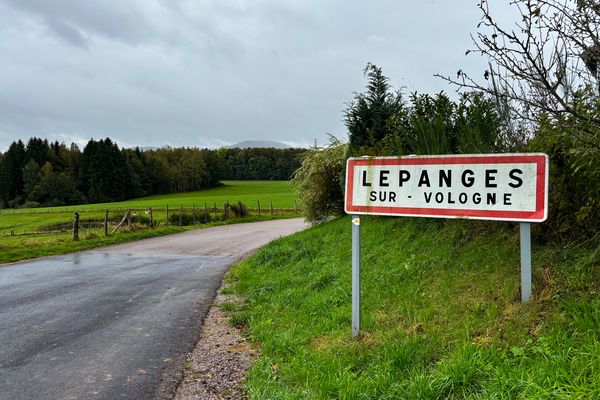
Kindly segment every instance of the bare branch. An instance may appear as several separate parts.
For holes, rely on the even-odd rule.
[[[474,47],[466,53],[475,53],[487,58],[491,64],[483,73],[484,83],[460,70],[455,80],[449,76],[435,75],[456,86],[458,90],[479,90],[497,99],[510,109],[510,114],[533,128],[542,114],[556,121],[567,119],[577,121],[579,132],[573,132],[572,136],[579,141],[600,150],[600,108],[598,99],[600,95],[600,5],[594,0],[513,0],[508,3],[519,12],[520,19],[511,26],[503,26],[493,18],[489,5],[489,0],[480,0],[478,6],[482,14],[477,33],[471,36]]]

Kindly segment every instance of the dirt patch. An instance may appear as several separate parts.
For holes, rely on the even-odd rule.
[[[223,295],[220,288],[204,322],[198,343],[192,352],[188,354],[184,365],[183,378],[177,390],[174,400],[224,400],[243,399],[247,398],[243,390],[243,383],[247,371],[259,353],[244,339],[240,331],[229,323],[228,313],[221,311],[221,304],[240,301],[234,295]]]

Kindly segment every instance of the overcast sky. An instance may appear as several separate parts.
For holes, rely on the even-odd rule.
[[[433,73],[454,75],[459,68],[468,71],[483,71],[484,60],[465,53],[480,16],[476,7],[477,0],[394,1],[324,0],[0,0],[0,149],[4,149],[15,139],[36,136],[62,141],[83,143],[90,138],[112,137],[124,146],[185,146],[214,147],[252,139],[274,140],[308,146],[316,137],[321,145],[326,141],[326,132],[344,139],[343,110],[355,91],[362,91],[365,83],[362,71],[368,61],[379,65],[395,86],[423,92],[454,91]]]

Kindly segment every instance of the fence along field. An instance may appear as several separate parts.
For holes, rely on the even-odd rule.
[[[108,216],[109,233],[120,222],[128,211],[131,213],[132,222],[141,225],[149,225],[149,214],[152,209],[152,218],[156,226],[189,226],[230,219],[236,216],[236,208],[241,201],[247,208],[249,215],[261,216],[278,215],[299,211],[296,197],[288,181],[224,181],[221,187],[192,192],[152,196],[120,202],[95,204],[86,204],[75,206],[0,210],[0,243],[3,237],[70,232],[72,228],[74,211],[79,213],[79,225],[81,230],[103,229],[107,210]]]

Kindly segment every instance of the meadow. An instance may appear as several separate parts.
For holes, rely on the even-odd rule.
[[[0,215],[0,263],[17,261],[42,256],[60,254],[155,236],[218,225],[299,216],[299,207],[290,183],[283,181],[225,181],[221,186],[201,191],[144,197],[121,202],[96,204],[87,204],[75,206],[1,210]],[[114,234],[104,236],[103,223],[106,210],[109,216],[109,234],[113,231],[128,209],[134,214],[134,224],[130,227],[124,227]],[[250,209],[249,215],[242,218],[235,218],[231,212],[225,218],[224,211],[225,202],[235,205],[241,201]],[[74,211],[80,213],[80,241],[73,242],[71,233]],[[151,206],[155,225],[154,229],[148,229],[148,210]],[[178,216],[182,208],[185,217],[184,226],[179,226]],[[169,220],[167,225],[167,205],[169,209]],[[258,201],[261,206],[261,214],[258,213]],[[207,216],[205,221],[205,203]]]
[[[296,206],[296,195],[293,191],[290,183],[286,181],[223,181],[221,186],[200,191],[150,196],[120,202],[88,204],[62,207],[47,207],[0,210],[0,237],[9,235],[11,230],[16,234],[35,232],[45,226],[59,223],[72,221],[74,211],[79,211],[82,221],[103,219],[105,210],[111,211],[111,218],[115,215],[122,215],[125,210],[129,209],[142,211],[152,207],[154,211],[154,218],[158,220],[165,220],[166,207],[169,206],[171,212],[177,212],[180,207],[190,209],[195,205],[199,214],[203,213],[205,204],[210,208],[215,207],[222,210],[226,202],[236,204],[239,200],[251,209],[257,209],[259,201],[263,213],[269,213],[271,204],[275,210],[293,210]]]
[[[600,249],[588,243],[533,245],[534,299],[526,304],[519,301],[519,240],[517,224],[470,221],[369,217],[362,220],[362,336],[358,339],[351,338],[351,221],[345,217],[272,242],[233,268],[227,278],[231,285],[226,289],[239,295],[244,301],[227,303],[222,307],[231,314],[232,323],[242,328],[260,350],[260,357],[251,369],[246,385],[249,399],[600,399],[600,295]]]

